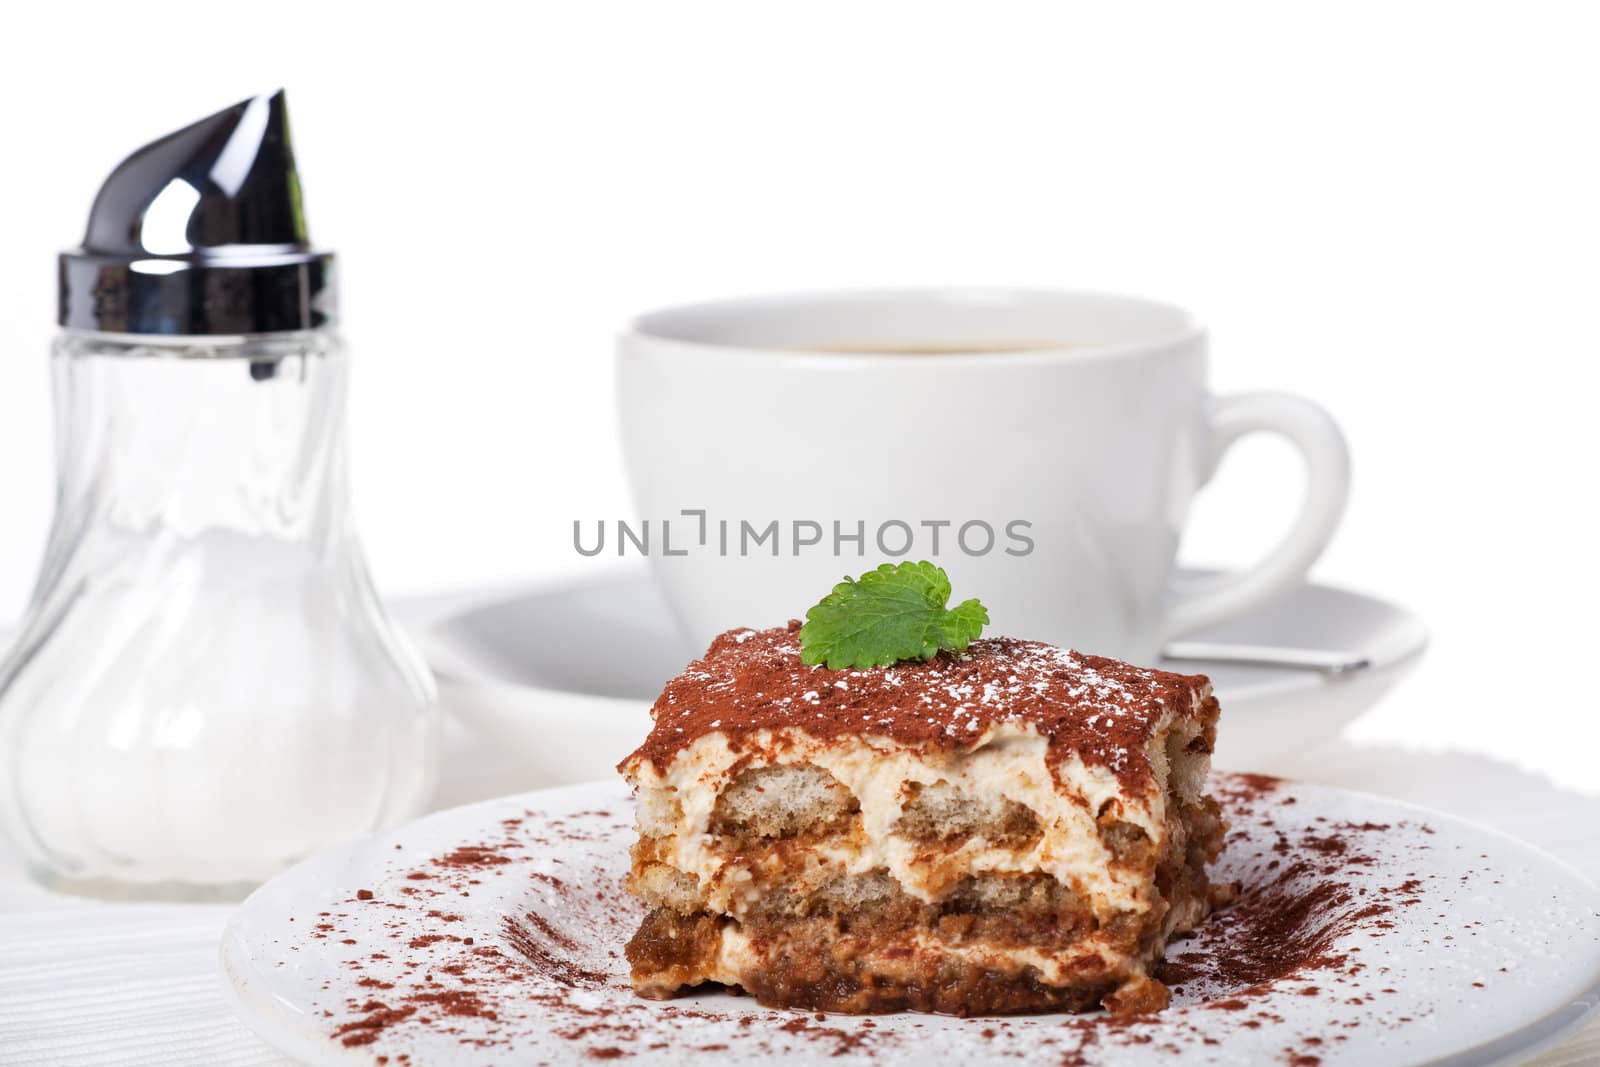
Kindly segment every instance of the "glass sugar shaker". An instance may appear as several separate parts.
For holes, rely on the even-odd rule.
[[[336,323],[334,256],[310,247],[282,91],[240,103],[141,148],[117,167],[97,194],[83,246],[60,256],[60,332],[53,351],[58,477],[56,513],[37,584],[19,636],[0,668],[0,821],[36,879],[67,891],[122,898],[230,899],[323,845],[358,836],[416,812],[431,794],[438,756],[438,717],[432,678],[381,609],[348,510],[344,416],[348,360]]]

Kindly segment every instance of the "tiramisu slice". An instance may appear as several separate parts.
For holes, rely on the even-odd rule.
[[[891,666],[836,670],[803,664],[796,622],[786,628],[728,631],[666,688],[653,706],[653,731],[620,768],[637,790],[639,833],[629,886],[651,909],[626,950],[636,991],[658,999],[706,981],[741,986],[764,1005],[844,1012],[914,1010],[966,1014],[1106,1008],[1118,1014],[1160,1010],[1169,993],[1149,972],[1172,935],[1192,929],[1211,909],[1205,866],[1220,851],[1223,829],[1215,802],[1202,795],[1219,710],[1206,678],[1148,670],[1035,642],[998,638]]]

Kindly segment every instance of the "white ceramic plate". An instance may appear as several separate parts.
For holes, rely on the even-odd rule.
[[[401,605],[400,610],[439,680],[447,705],[479,731],[519,752],[532,782],[551,785],[605,778],[649,730],[648,707],[665,683],[700,652],[684,646],[666,604],[646,571],[600,579]],[[1170,669],[1210,675],[1223,707],[1224,724],[1215,761],[1218,767],[1270,771],[1278,760],[1329,738],[1370,706],[1411,669],[1428,641],[1425,625],[1406,609],[1361,594],[1319,585],[1305,585],[1276,605],[1191,637],[1226,644],[1349,652],[1368,666],[1341,674],[1295,669],[1200,662],[1162,663]]]
[[[1181,969],[1173,1004],[1162,1016],[1125,1022],[1092,1015],[960,1019],[940,1016],[818,1017],[763,1009],[748,999],[714,991],[666,1003],[637,1000],[628,988],[620,948],[638,921],[639,907],[620,891],[631,835],[631,805],[621,784],[595,784],[544,791],[437,813],[379,838],[317,856],[263,887],[242,906],[225,934],[222,951],[226,980],[240,1016],[279,1049],[311,1064],[572,1064],[628,1056],[647,1063],[768,1062],[916,1064],[1009,1058],[1056,1063],[1199,1064],[1385,1065],[1506,1063],[1560,1039],[1600,1001],[1600,891],[1561,864],[1505,836],[1423,810],[1341,790],[1223,774],[1212,780],[1234,827],[1214,876],[1242,884],[1241,900],[1209,921],[1197,938],[1168,947]]]

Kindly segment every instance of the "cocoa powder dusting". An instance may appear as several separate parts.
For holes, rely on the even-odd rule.
[[[355,994],[329,1006],[329,1039],[410,1063],[418,1035],[444,1036],[490,1062],[623,1058],[672,1050],[721,1051],[776,1058],[797,1052],[862,1060],[892,1048],[940,1048],[952,1035],[917,1016],[854,1018],[759,1010],[746,998],[651,1002],[633,996],[619,949],[640,921],[642,907],[623,891],[630,812],[541,816],[530,812],[500,823],[499,836],[408,862],[397,855],[366,906],[303,917],[330,929],[306,935],[357,944],[349,960]],[[1428,847],[1421,826],[1280,819],[1293,788],[1272,778],[1214,774],[1210,787],[1233,826],[1221,866],[1239,883],[1236,897],[1189,938],[1172,943],[1158,975],[1175,993],[1174,1005],[1161,1015],[944,1020],[1000,1057],[1084,1065],[1118,1060],[1120,1049],[1205,1063],[1209,1046],[1227,1047],[1229,1036],[1272,1032],[1281,1064],[1318,1067],[1329,1047],[1346,1039],[1336,1013],[1360,1010],[1364,1025],[1403,1025],[1373,1010],[1393,990],[1365,977],[1361,940],[1428,894],[1427,880],[1406,869],[1372,867],[1388,834],[1406,833],[1408,856]],[[488,926],[465,905],[495,879],[503,879],[518,907]],[[1299,1033],[1284,1023],[1285,1002],[1326,1005],[1328,1023]],[[567,1051],[529,1053],[563,1041]],[[369,900],[348,890],[339,900]]]
[[[548,923],[531,911],[521,919],[506,917],[504,929],[508,942],[524,961],[542,975],[561,985],[569,987],[587,986],[596,987],[604,986],[608,980],[608,975],[580,966],[560,950],[573,948],[571,941],[551,937]],[[547,939],[542,941],[534,935],[530,925],[539,927]]]
[[[1086,763],[1110,768],[1128,791],[1149,792],[1155,781],[1144,750],[1165,712],[1189,718],[1210,689],[1206,677],[1151,670],[1042,643],[1003,637],[976,640],[963,652],[942,652],[930,660],[869,669],[831,670],[801,663],[797,620],[782,628],[732,630],[717,637],[704,656],[667,684],[651,709],[654,725],[646,740],[621,766],[644,760],[662,771],[680,751],[708,733],[722,732],[736,752],[743,750],[761,732],[801,731],[819,740],[877,735],[923,751],[968,748],[1001,722],[1029,726],[1048,740],[1052,764],[1074,755]]]

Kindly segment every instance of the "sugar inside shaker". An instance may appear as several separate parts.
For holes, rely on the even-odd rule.
[[[60,256],[60,331],[52,355],[57,431],[57,507],[39,577],[20,632],[0,669],[0,821],[35,878],[66,890],[115,898],[230,899],[322,846],[361,835],[415,813],[431,795],[438,756],[438,713],[432,679],[377,600],[350,516],[344,423],[348,357],[337,331],[335,258],[310,243],[282,91],[249,99],[144,146],[115,168],[95,199],[83,245]]]

